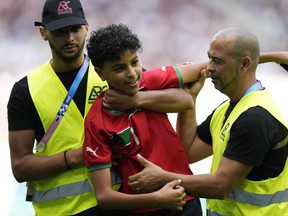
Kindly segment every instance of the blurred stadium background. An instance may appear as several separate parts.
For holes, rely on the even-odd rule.
[[[105,25],[115,23],[124,23],[134,30],[142,40],[144,50],[141,56],[143,65],[146,69],[180,63],[187,61],[199,61],[207,59],[207,51],[211,37],[220,29],[231,26],[246,26],[259,38],[261,51],[288,51],[288,38],[286,34],[288,30],[288,0],[241,0],[181,0],[177,1],[167,0],[82,0],[83,6],[86,12],[86,16],[92,30]],[[32,206],[24,201],[25,191],[25,183],[18,184],[13,177],[11,170],[7,128],[7,103],[13,84],[33,69],[46,61],[51,56],[48,43],[44,42],[40,36],[37,28],[33,26],[35,20],[40,21],[44,0],[12,0],[8,1],[1,1],[0,8],[0,54],[1,58],[0,65],[0,84],[1,88],[0,99],[0,149],[1,153],[0,162],[0,188],[2,192],[0,207],[0,215],[7,216],[29,216],[34,214]],[[287,116],[288,106],[288,73],[277,64],[267,63],[258,67],[258,77],[267,88],[271,90],[273,96]],[[197,119],[199,123],[220,103],[226,98],[215,90],[208,79],[197,102]],[[195,174],[209,172],[211,158],[190,166]],[[176,114],[168,114],[174,126]]]

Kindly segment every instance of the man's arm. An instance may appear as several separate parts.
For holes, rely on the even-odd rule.
[[[164,170],[147,160],[140,156],[138,158],[141,163],[145,166],[145,169],[150,169],[149,173],[153,170],[157,170],[158,176],[158,181],[162,180],[162,184],[177,179],[181,179],[181,186],[183,186],[188,194],[198,197],[211,198],[224,199],[236,186],[240,182],[244,179],[251,170],[253,166],[249,166],[236,161],[231,160],[225,157],[222,157],[219,167],[214,174],[192,175],[185,175],[174,173],[168,172]],[[146,184],[143,183],[148,180],[139,173],[129,177],[129,183],[130,187],[134,189],[136,188],[141,191],[146,191]]]
[[[288,52],[268,52],[266,53],[261,53],[260,56],[259,63],[274,62],[278,63],[279,64],[288,64]]]
[[[166,113],[173,112],[177,112],[189,109],[192,107],[192,99],[190,95],[185,92],[182,88],[172,88],[170,89],[157,90],[145,91],[139,91],[133,95],[129,95],[110,89],[106,91],[105,96],[103,100],[103,105],[107,108],[121,110],[125,110],[135,108],[143,108]]]
[[[236,186],[240,182],[245,178],[250,171],[251,171],[252,167],[236,161],[231,160],[225,157],[222,157],[220,164],[217,170],[214,174],[192,175],[179,175],[172,173],[164,172],[164,177],[165,181],[170,181],[171,179],[178,178],[182,181],[181,185],[186,189],[187,193],[199,197],[221,199],[226,198]]]
[[[125,194],[111,189],[111,183],[110,168],[106,168],[104,169],[96,170],[91,172],[92,176],[92,182],[94,189],[95,195],[100,207],[106,209],[140,209],[145,208],[160,207],[175,210],[182,210],[182,208],[185,203],[184,199],[185,195],[184,188],[179,186],[180,180],[176,180],[171,182],[166,185],[160,190],[152,193],[142,194]]]
[[[35,136],[34,130],[21,130],[19,131],[10,131],[9,135],[10,155],[13,174],[15,178],[18,182],[37,180],[53,176],[57,174],[68,170],[64,156],[63,152],[55,155],[49,156],[40,156],[33,154],[33,148],[34,144]],[[83,164],[83,158],[82,149],[80,148],[75,150],[71,150],[66,153],[67,164],[71,167],[78,165]]]
[[[198,126],[196,120],[196,113],[195,109],[196,105],[196,99],[204,84],[205,80],[209,74],[206,70],[202,70],[200,74],[200,78],[195,82],[191,83],[188,85],[183,86],[186,91],[190,94],[193,99],[194,103],[191,109],[180,113],[178,113],[177,122],[177,133],[181,139],[181,143],[187,156],[189,163],[193,163],[203,159],[211,155],[212,155],[212,147],[206,143],[201,140],[196,134],[197,128]]]

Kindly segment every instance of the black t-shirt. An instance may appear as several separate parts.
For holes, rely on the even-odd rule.
[[[35,136],[38,143],[44,135],[44,128],[31,97],[28,86],[27,76],[26,76],[14,84],[9,100],[7,108],[8,110],[8,127],[9,131],[26,130],[32,129],[35,130]],[[86,72],[73,98],[73,100],[77,106],[83,117],[84,116],[85,108],[85,103],[87,83],[88,72]],[[56,73],[59,78],[67,90],[68,91],[74,80],[80,68],[72,71],[61,73]],[[45,97],[45,95],[42,96]]]
[[[288,134],[288,130],[273,116],[266,110],[260,106],[256,106],[247,110],[241,114],[231,127],[229,140],[223,155],[228,158],[242,163],[247,165],[251,165],[254,167],[247,176],[246,179],[257,181],[275,177],[281,173],[285,165],[288,154],[288,145],[277,150],[271,150],[274,146],[285,139]],[[198,126],[197,130],[197,134],[205,143],[212,145],[212,138],[210,130],[210,124],[212,116],[215,110],[214,110],[201,125]],[[225,117],[227,119],[229,115],[237,103],[231,103]]]

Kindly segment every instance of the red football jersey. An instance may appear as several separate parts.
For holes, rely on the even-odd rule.
[[[137,160],[136,156],[139,152],[145,158],[159,166],[165,170],[177,173],[186,174],[192,174],[185,154],[179,139],[171,124],[168,119],[167,114],[145,109],[138,109],[126,111],[125,112],[105,109],[102,105],[102,100],[105,93],[103,92],[95,101],[85,120],[85,139],[83,147],[85,166],[92,170],[103,169],[111,166],[111,154],[122,155],[121,159],[117,160],[119,169],[123,182],[123,192],[133,194],[134,192],[128,187],[128,177],[141,171],[143,168]],[[153,90],[176,87],[179,87],[182,79],[181,74],[177,73],[172,66],[167,66],[160,69],[143,72],[140,84],[140,90]]]

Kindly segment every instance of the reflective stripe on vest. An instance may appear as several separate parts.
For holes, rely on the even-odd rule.
[[[241,190],[242,189],[236,188],[238,189],[234,189],[227,197],[235,200],[235,201],[256,206],[263,206],[261,207],[267,206],[273,204],[287,202],[288,200],[288,189],[286,189],[283,191],[277,191],[276,193],[272,194],[257,194]]]
[[[216,212],[210,211],[212,210],[207,209],[207,216],[224,216]]]
[[[70,196],[74,196],[92,191],[92,189],[88,180],[86,178],[86,180],[69,184],[59,186],[55,188],[51,189],[47,191],[43,191],[35,190],[33,196],[33,201],[38,203],[43,202],[49,201],[61,198],[65,198]],[[122,182],[121,177],[116,174],[113,172],[111,172],[111,183],[113,186],[118,184]]]
[[[72,184],[62,185],[60,186],[47,191],[38,191],[36,190],[33,197],[33,201],[36,202],[44,202],[66,197],[73,196],[80,194],[81,194],[92,191],[92,189],[88,180],[87,179],[85,180],[80,182],[70,183]]]

